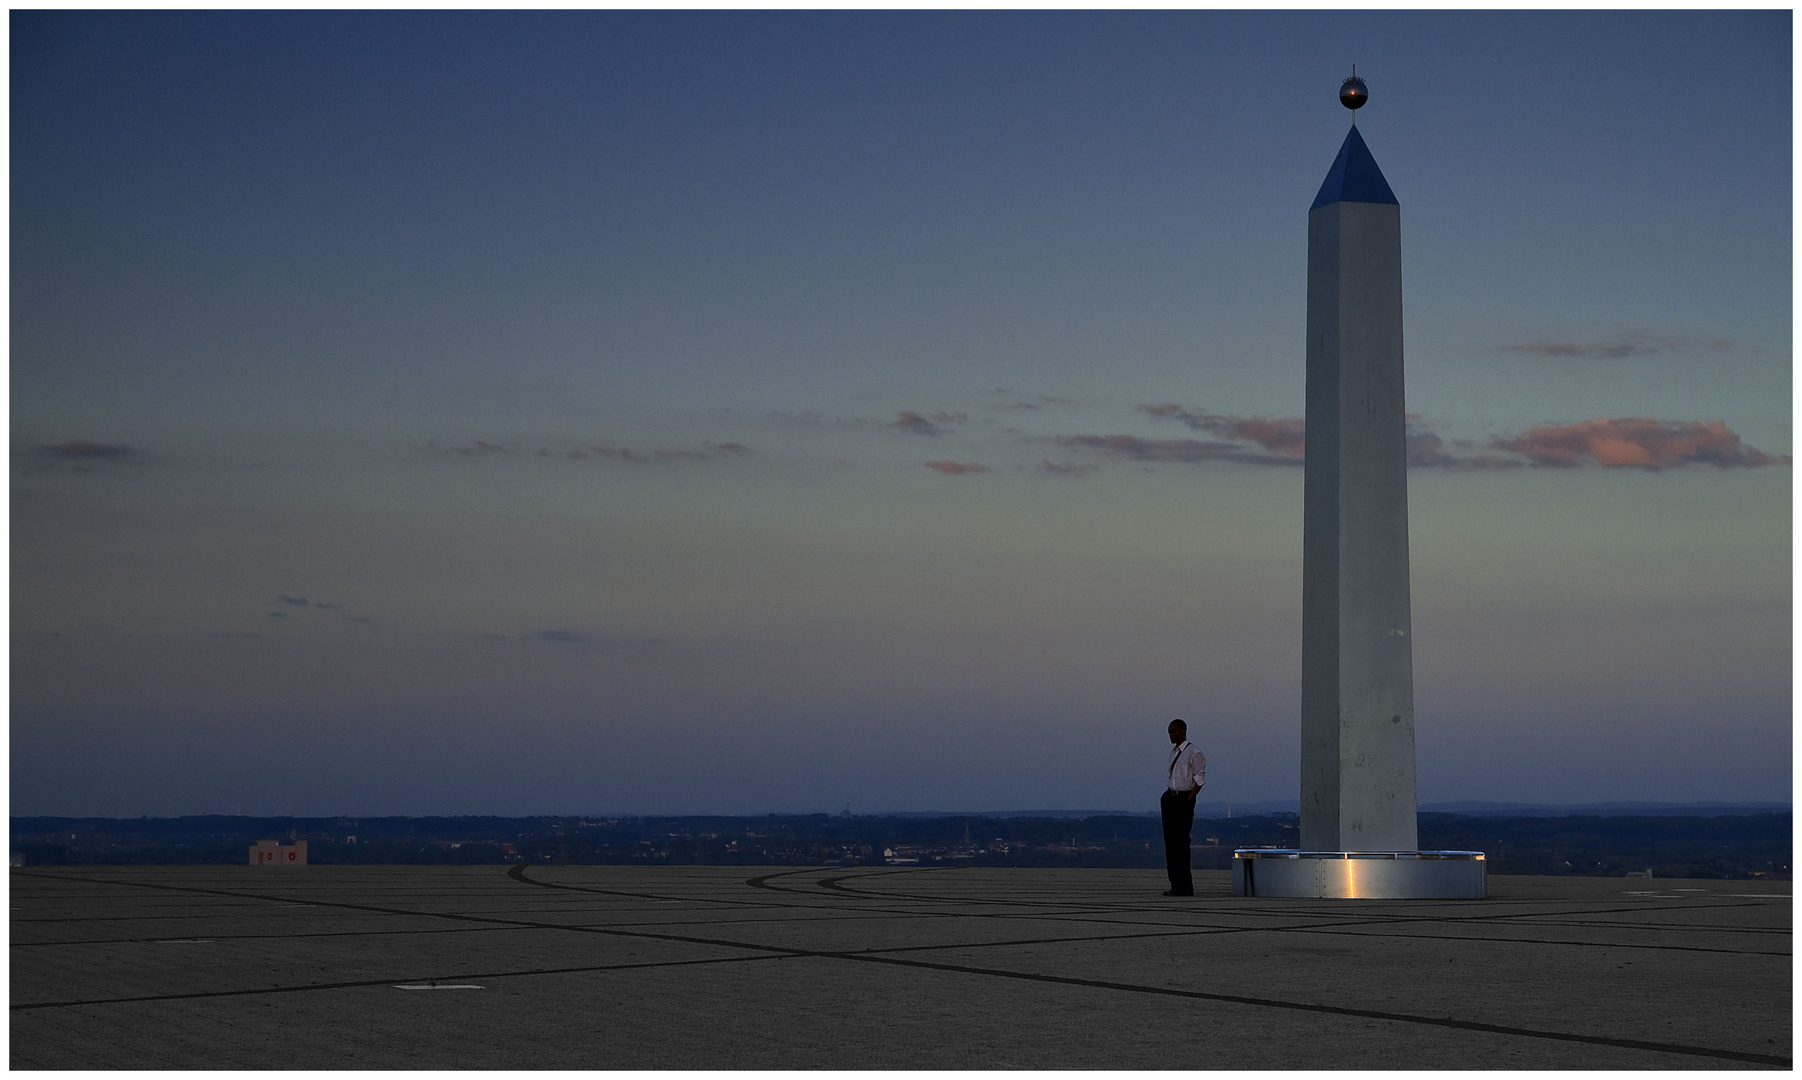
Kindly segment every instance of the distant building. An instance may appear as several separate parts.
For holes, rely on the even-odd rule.
[[[249,848],[249,865],[307,865],[307,840],[297,840],[291,845],[286,845],[274,840],[263,840]]]

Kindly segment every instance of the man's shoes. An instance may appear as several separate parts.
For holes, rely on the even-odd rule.
[[[1193,892],[1182,892],[1173,889],[1162,892],[1162,895],[1168,897],[1194,897]]]

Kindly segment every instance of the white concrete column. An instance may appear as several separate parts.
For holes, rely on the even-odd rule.
[[[1354,127],[1309,215],[1303,618],[1303,692],[1300,844],[1303,849],[1411,851],[1418,848],[1411,653],[1399,206]]]

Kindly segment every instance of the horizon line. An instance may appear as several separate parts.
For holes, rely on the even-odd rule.
[[[862,812],[802,810],[730,813],[661,811],[643,812],[604,811],[516,813],[438,813],[434,814],[368,813],[293,814],[199,813],[180,815],[10,814],[10,820],[57,818],[73,820],[176,821],[186,818],[285,818],[289,819],[388,818],[411,819],[486,817],[509,819],[540,818],[740,818],[783,817],[867,818],[880,817],[995,817],[1030,818],[1157,817],[1157,810],[1040,809],[1012,810],[883,810]],[[1730,810],[1793,811],[1793,802],[1752,800],[1736,801],[1705,800],[1678,802],[1619,800],[1585,803],[1539,803],[1467,800],[1418,804],[1418,813],[1453,813],[1479,811],[1554,811],[1569,815],[1583,810]],[[1250,816],[1298,813],[1299,800],[1254,800],[1237,804]],[[1199,802],[1198,807],[1227,807],[1228,799]]]

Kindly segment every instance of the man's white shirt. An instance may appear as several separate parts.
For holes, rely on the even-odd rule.
[[[1169,771],[1169,789],[1186,793],[1205,785],[1206,757],[1186,739],[1174,749]]]

